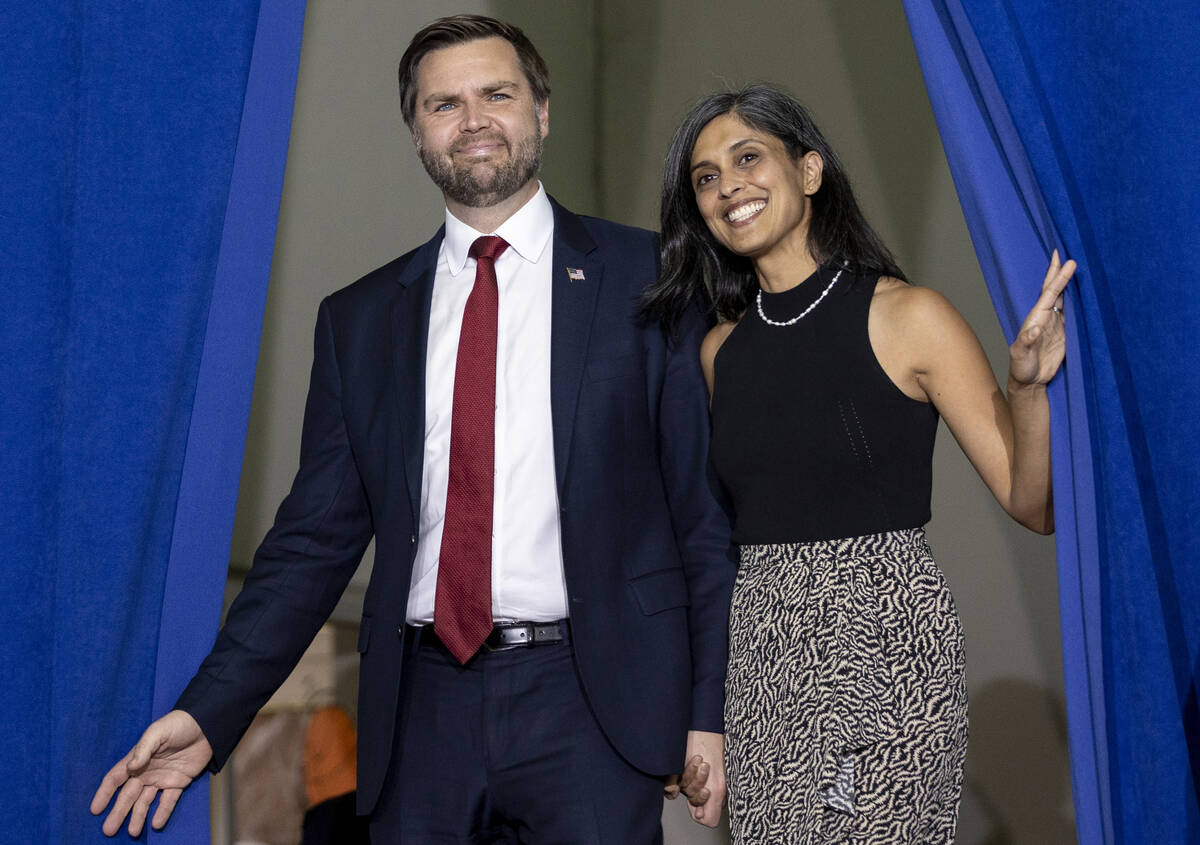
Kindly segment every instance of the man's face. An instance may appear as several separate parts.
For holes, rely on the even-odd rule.
[[[417,100],[412,132],[418,153],[427,172],[449,200],[474,208],[490,207],[533,185],[540,166],[543,140],[548,131],[548,104],[537,105],[513,46],[502,38],[487,38],[435,50],[424,57],[417,66]]]

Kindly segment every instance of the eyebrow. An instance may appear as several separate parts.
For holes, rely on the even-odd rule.
[[[486,96],[502,90],[506,88],[519,89],[520,85],[516,82],[508,80],[501,80],[489,83],[477,89],[478,93]],[[425,97],[421,102],[422,106],[427,106],[432,103],[437,102],[453,102],[459,99],[458,94],[442,93],[434,92]]]
[[[481,93],[489,94],[505,88],[519,88],[519,83],[507,80],[501,80],[480,88]]]
[[[728,151],[734,151],[747,144],[753,143],[757,143],[760,139],[750,138],[745,138],[735,142],[728,147]],[[688,173],[705,166],[713,166],[712,163],[706,160],[703,160],[692,165]]]

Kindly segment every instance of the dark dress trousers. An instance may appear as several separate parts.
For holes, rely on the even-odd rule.
[[[636,319],[638,294],[657,274],[657,241],[653,233],[571,213],[554,203],[551,386],[554,450],[571,633],[578,670],[592,712],[612,746],[633,766],[654,776],[680,770],[688,729],[721,731],[728,606],[734,573],[729,550],[729,526],[705,479],[710,424],[697,347],[707,327],[700,313],[687,317],[674,339]],[[342,594],[372,536],[376,539],[375,565],[364,602],[360,639],[358,810],[367,814],[376,806],[392,754],[404,644],[406,608],[418,531],[423,453],[425,379],[453,377],[451,373],[425,373],[430,301],[442,232],[430,241],[328,297],[320,306],[298,474],[210,653],[176,704],[196,718],[214,750],[213,770],[222,766],[255,714],[289,673]]]

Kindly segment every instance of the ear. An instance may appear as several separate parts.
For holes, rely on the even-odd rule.
[[[541,136],[544,140],[549,134],[549,104],[548,100],[536,106],[536,112]]]
[[[818,191],[822,183],[824,162],[820,154],[815,151],[810,151],[801,158],[800,166],[803,172],[804,195],[811,196]]]

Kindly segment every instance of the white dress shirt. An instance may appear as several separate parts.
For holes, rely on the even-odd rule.
[[[447,491],[454,376],[463,312],[474,283],[476,262],[467,255],[476,238],[493,233],[510,244],[496,262],[499,295],[498,308],[492,567],[492,608],[494,621],[548,621],[567,617],[554,457],[550,391],[551,307],[553,211],[543,186],[536,195],[492,233],[478,232],[446,211],[445,236],[440,249],[432,296],[426,364],[425,433],[418,550],[414,563],[407,614],[410,624],[430,624],[433,618]]]

